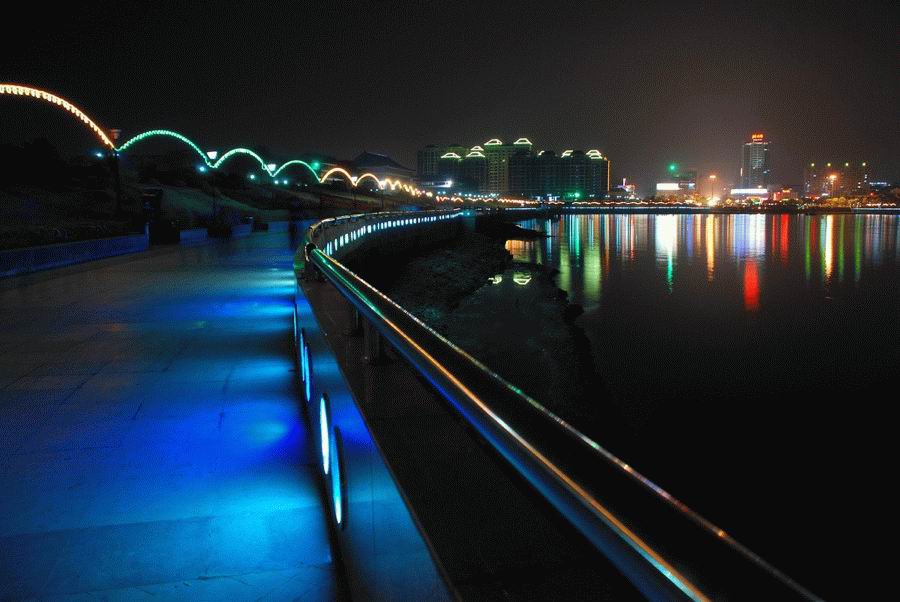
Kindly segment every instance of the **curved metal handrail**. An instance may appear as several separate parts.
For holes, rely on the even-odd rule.
[[[787,598],[816,599],[815,596],[607,450],[406,311],[330,255],[322,251],[329,228],[354,221],[378,221],[455,213],[448,211],[359,214],[322,220],[308,229],[295,263],[298,273],[311,264],[359,311],[475,430],[571,524],[612,561],[642,592],[652,598],[701,600],[725,598],[783,599]]]

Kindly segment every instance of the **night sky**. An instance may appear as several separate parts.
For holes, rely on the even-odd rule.
[[[387,153],[414,169],[416,149],[428,143],[477,144],[496,136],[506,141],[527,135],[539,149],[598,148],[611,157],[614,178],[636,180],[646,194],[670,161],[720,175],[724,184],[737,178],[742,140],[752,131],[764,131],[772,141],[775,182],[800,183],[803,163],[812,160],[868,160],[874,179],[900,180],[900,46],[897,41],[898,3],[760,2],[693,4],[683,3],[454,2],[345,4],[322,0],[314,3],[254,3],[232,8],[225,3],[95,3],[74,14],[51,15],[45,3],[31,3],[35,11],[16,18],[22,38],[7,36],[2,43],[0,80],[46,87],[77,103],[104,126],[123,128],[125,136],[156,127],[179,130],[206,148],[222,150],[235,145],[263,145],[282,157],[311,150],[348,158],[363,150]],[[0,100],[0,139],[7,142],[59,125],[48,112],[12,106],[8,98]]]

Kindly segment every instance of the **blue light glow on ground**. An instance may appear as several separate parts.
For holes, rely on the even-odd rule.
[[[270,598],[334,599],[335,577],[317,480],[318,454],[312,454],[301,415],[291,344],[294,285],[291,268],[293,252],[286,234],[255,235],[237,241],[145,254],[16,281],[0,291],[0,492],[0,598],[102,596],[127,599],[144,596],[220,599]]]

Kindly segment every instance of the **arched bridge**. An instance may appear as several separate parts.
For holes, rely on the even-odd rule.
[[[165,129],[155,129],[146,131],[133,136],[117,147],[105,130],[83,110],[67,100],[51,92],[33,87],[11,83],[0,83],[0,95],[30,98],[59,107],[74,117],[92,132],[108,151],[119,155],[145,141],[156,138],[170,138],[183,144],[196,153],[207,169],[217,170],[232,159],[241,156],[249,156],[257,162],[264,173],[273,179],[278,177],[285,169],[295,166],[303,168],[317,183],[323,183],[332,178],[340,177],[353,187],[357,187],[368,181],[383,190],[400,190],[414,196],[431,196],[431,193],[420,190],[411,183],[389,177],[381,178],[370,172],[354,174],[341,167],[333,167],[320,173],[321,164],[298,159],[293,159],[280,164],[269,162],[253,150],[243,147],[233,148],[221,154],[215,151],[203,151],[199,145],[181,133]]]

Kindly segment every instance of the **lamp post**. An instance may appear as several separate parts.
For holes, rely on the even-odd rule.
[[[115,210],[117,215],[121,213],[121,202],[122,200],[120,174],[117,149],[113,148],[109,152],[111,170],[114,178],[114,185],[116,201]],[[110,136],[113,141],[118,141],[121,134],[121,129],[110,129]]]

